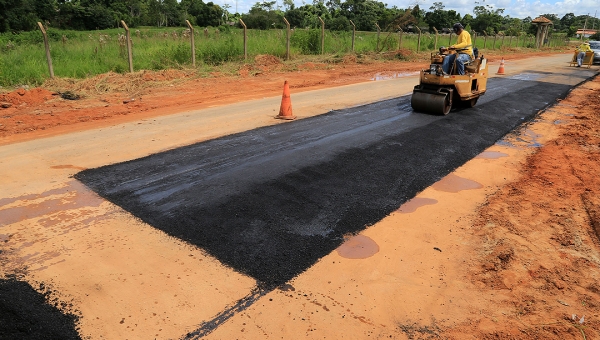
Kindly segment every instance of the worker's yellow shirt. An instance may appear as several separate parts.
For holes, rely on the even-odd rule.
[[[590,49],[590,45],[586,44],[582,44],[578,47],[578,51],[581,52],[592,52],[591,47]]]
[[[463,29],[461,33],[458,35],[457,39],[457,43],[451,46],[452,48],[459,49],[465,49],[459,52],[469,54],[473,59],[473,51],[472,47],[471,36],[467,31]]]

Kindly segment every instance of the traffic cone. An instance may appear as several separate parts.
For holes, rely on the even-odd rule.
[[[296,118],[292,113],[291,96],[290,98],[289,87],[287,80],[284,83],[284,87],[281,105],[280,108],[279,115],[274,118],[292,120]]]
[[[504,60],[502,57],[501,61],[497,74],[499,75],[503,75],[505,74],[504,67]]]

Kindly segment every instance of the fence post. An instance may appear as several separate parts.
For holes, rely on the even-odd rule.
[[[505,36],[503,35],[502,37],[500,49],[504,48],[503,47]]]
[[[473,37],[472,47],[475,48],[476,46],[477,32],[473,31],[472,37]]]
[[[434,26],[433,28],[435,32],[435,37],[434,50],[437,50],[438,36],[438,31]]]
[[[324,54],[324,34],[325,24],[321,17],[318,17],[321,23],[321,54]]]
[[[290,24],[286,18],[284,16],[283,19],[285,21],[287,28],[286,48],[286,60],[289,60],[290,58],[290,32],[291,34],[290,28]]]
[[[248,59],[247,58],[247,27],[245,23],[243,22],[241,18],[239,20],[243,27],[243,40],[244,56],[244,60]]]
[[[417,26],[415,26],[419,32],[418,37],[417,52],[420,52],[421,38],[421,31],[419,27]]]
[[[512,42],[512,40],[513,36],[510,36],[508,45],[510,49]]]
[[[128,27],[124,21],[122,20],[121,19],[121,23],[123,27],[126,31],[127,46],[128,52],[128,57],[129,67],[130,73],[133,73],[133,69],[132,52],[131,39],[130,35],[130,31]]]
[[[54,74],[51,57],[50,51],[49,44],[46,31],[43,26],[40,22],[37,22],[38,26],[41,31],[43,35],[45,48],[46,55],[48,67],[49,68],[50,78],[54,78]]]
[[[400,49],[402,45],[403,31],[400,27],[399,29],[400,33],[399,34],[399,40],[398,49]]]
[[[495,50],[497,37],[497,33],[496,35],[495,33],[493,43],[492,50]]]
[[[351,49],[352,47],[352,52],[354,52],[355,44],[355,33],[356,29],[355,25],[352,20],[349,20],[353,27],[352,38],[352,44]]]
[[[448,44],[448,46],[451,46],[452,45],[451,40],[452,42],[452,34],[454,33],[450,32]]]
[[[487,43],[487,39],[488,37],[486,32],[484,30],[484,49],[486,49]]]
[[[375,25],[377,28],[377,39],[376,52],[379,52],[380,35],[380,27],[376,22]]]
[[[195,46],[194,32],[194,28],[189,21],[190,20],[186,20],[186,23],[189,28],[191,32],[190,36],[191,44],[192,62],[193,67],[197,66],[196,65]]]

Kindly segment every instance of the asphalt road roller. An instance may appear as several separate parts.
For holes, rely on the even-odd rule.
[[[454,74],[456,69],[454,64],[449,75],[444,73],[442,67],[443,60],[456,51],[454,50],[432,53],[430,68],[420,71],[420,82],[414,88],[411,100],[411,105],[414,110],[420,112],[441,115],[447,115],[450,111],[452,107],[474,107],[479,97],[485,93],[488,75],[488,67],[487,62],[483,55],[477,57],[465,65],[465,75]],[[459,62],[457,57],[454,62]]]

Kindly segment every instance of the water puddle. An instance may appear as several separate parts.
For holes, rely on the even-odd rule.
[[[357,235],[348,239],[339,247],[337,249],[338,254],[342,257],[350,259],[364,259],[370,257],[379,252],[379,247],[377,243],[369,237],[362,235]]]
[[[397,212],[402,213],[411,213],[415,211],[419,208],[423,206],[430,205],[438,203],[439,202],[435,199],[427,198],[415,197],[402,205],[397,211]]]
[[[400,72],[384,73],[378,73],[373,76],[374,77],[369,79],[371,80],[376,81],[384,80],[388,80],[400,78],[413,76],[421,74],[420,73],[420,71],[416,71],[414,72],[405,73]]]
[[[485,151],[474,157],[477,159],[497,159],[502,157],[506,157],[509,155],[504,153],[495,151]]]
[[[468,190],[484,188],[481,184],[475,181],[469,179],[463,178],[453,174],[449,174],[431,186],[436,190],[440,191],[456,193],[463,190]]]
[[[544,75],[541,74],[533,73],[520,73],[522,74],[513,75],[506,78],[518,80],[530,80],[530,81],[539,79],[540,78]]]
[[[528,129],[521,134],[516,138],[518,142],[525,144],[526,147],[533,147],[538,148],[542,146],[542,145],[538,140],[538,139],[543,136]]]
[[[542,135],[534,132],[531,130],[527,129],[518,135],[506,138],[499,141],[494,144],[497,145],[504,146],[514,148],[525,147],[529,147],[538,148],[543,146],[539,139]]]
[[[12,224],[24,220],[57,214],[62,214],[66,211],[86,207],[97,207],[104,201],[100,197],[77,181],[70,181],[65,187],[49,190],[40,194],[26,195],[14,198],[5,198],[0,200],[0,226]],[[19,202],[20,204],[3,209],[2,207]]]

